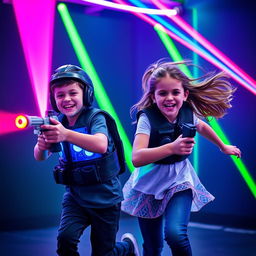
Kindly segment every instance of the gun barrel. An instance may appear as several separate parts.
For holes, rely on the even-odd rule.
[[[16,127],[20,129],[26,128],[30,126],[38,126],[44,124],[45,122],[44,118],[39,117],[35,116],[28,116],[24,115],[20,115],[16,117],[15,122]]]
[[[40,117],[34,116],[27,116],[29,124],[29,126],[37,126],[45,124],[45,119]]]

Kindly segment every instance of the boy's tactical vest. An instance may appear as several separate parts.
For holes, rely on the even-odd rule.
[[[89,108],[80,115],[79,120],[79,127],[73,130],[86,134],[91,134],[91,120],[99,113],[103,114],[106,120],[108,131],[110,133],[114,143],[114,151],[103,154],[95,153],[87,151],[77,146],[67,142],[61,142],[62,148],[61,156],[59,159],[59,165],[55,166],[54,171],[54,176],[56,183],[67,185],[91,185],[105,182],[124,172],[126,168],[123,145],[114,120],[108,113],[102,110],[94,108]],[[63,116],[60,118],[60,122],[62,122]]]
[[[151,128],[149,143],[149,148],[157,147],[175,141],[182,133],[182,126],[189,125],[193,130],[193,135],[188,137],[194,137],[195,133],[195,128],[193,118],[193,112],[191,108],[187,102],[183,102],[183,104],[179,112],[176,123],[170,123],[166,118],[160,111],[156,105],[156,104],[142,110],[137,113],[137,121],[142,113],[146,114],[150,122]],[[154,163],[158,164],[171,164],[185,160],[189,155],[171,155]]]

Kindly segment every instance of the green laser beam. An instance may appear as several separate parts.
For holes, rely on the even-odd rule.
[[[92,81],[94,85],[95,97],[98,104],[100,108],[108,112],[115,119],[118,129],[119,133],[124,145],[125,157],[128,168],[132,172],[134,169],[131,159],[132,146],[124,129],[105,90],[95,69],[86,49],[75,26],[70,14],[66,5],[60,2],[57,7],[73,47],[82,68],[86,70]]]
[[[196,145],[193,151],[193,164],[195,169],[198,174],[199,172],[199,137],[197,133],[195,137]],[[199,71],[197,67],[199,63],[199,57],[197,53],[193,51],[192,53],[193,59],[193,63],[197,66],[193,66],[193,77],[198,77],[199,75]],[[192,25],[195,30],[198,30],[198,13],[197,8],[192,8]],[[195,39],[193,43],[198,44],[198,43]]]
[[[233,156],[230,156],[235,165],[239,171],[241,175],[245,181],[250,190],[256,199],[256,184],[253,178],[243,162],[240,158],[236,158],[238,157],[231,155]],[[232,145],[218,123],[215,118],[210,118],[210,120],[209,122],[211,126],[218,135],[223,142],[224,143],[228,145]]]
[[[192,26],[197,32],[198,30],[198,9],[196,8],[192,8]],[[194,52],[193,50],[193,63],[196,65],[200,64],[199,63],[199,55]],[[193,66],[193,77],[198,77],[199,75],[199,71],[198,73],[199,69],[195,66]],[[193,39],[194,43],[198,45],[198,44],[197,40]]]

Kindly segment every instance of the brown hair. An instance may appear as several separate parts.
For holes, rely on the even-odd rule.
[[[77,83],[81,89],[84,89],[84,84],[83,84],[78,81],[74,79],[63,78],[63,79],[58,80],[53,83],[50,88],[52,95],[53,93],[55,88],[59,88],[63,86],[67,86],[74,83]]]
[[[151,64],[146,70],[142,78],[142,84],[143,94],[139,102],[132,106],[131,113],[137,110],[141,110],[150,106],[153,104],[152,96],[160,79],[168,75],[172,78],[176,79],[182,82],[182,85],[185,91],[189,90],[187,101],[190,105],[197,116],[206,118],[210,116],[218,118],[223,117],[226,113],[227,109],[231,107],[231,100],[236,89],[232,87],[232,86],[228,80],[229,76],[225,72],[220,72],[216,74],[210,73],[198,78],[189,78],[183,73],[177,65],[182,64],[188,65],[190,62],[186,61],[178,62],[168,62],[160,60],[155,63]]]

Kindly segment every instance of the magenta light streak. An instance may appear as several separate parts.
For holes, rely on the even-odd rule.
[[[152,19],[147,16],[143,14],[134,13],[134,15],[136,15],[143,19],[144,20],[149,23],[153,26],[158,25],[160,29],[161,29],[171,37],[175,40],[182,44],[202,57],[211,63],[216,66],[220,69],[225,71],[227,73],[236,81],[244,86],[240,79],[233,75],[233,73],[228,69],[216,62],[211,58],[202,53],[200,50],[195,47],[176,35],[176,34],[166,29],[161,25]],[[255,95],[256,95],[256,90],[248,86],[246,86],[247,89]],[[121,0],[114,0],[114,1],[119,3],[126,4],[126,3]]]
[[[254,87],[256,88],[256,81],[247,74],[239,67],[226,56],[212,44],[208,41],[201,35],[191,26],[187,23],[180,17],[176,16],[167,16],[182,28],[195,39],[200,43],[213,54],[217,57],[225,64],[244,79],[246,81]],[[157,7],[162,9],[166,9],[168,7],[157,0],[151,0]]]
[[[50,73],[52,54],[53,32],[55,8],[55,4],[56,0],[12,0],[13,5],[24,53],[28,70],[31,83],[35,97],[41,116],[44,116],[47,108],[48,90],[48,84]]]
[[[1,119],[0,126],[0,135],[4,135],[9,133],[14,132],[20,131],[21,130],[17,128],[15,124],[15,120],[18,115],[18,114],[11,113],[4,111],[0,110],[0,121]]]

